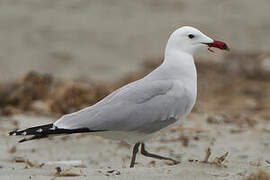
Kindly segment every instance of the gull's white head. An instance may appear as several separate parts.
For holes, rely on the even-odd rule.
[[[224,50],[229,50],[229,49],[225,42],[214,40],[210,38],[201,32],[197,29],[189,26],[183,26],[172,33],[168,41],[166,51],[179,51],[193,55],[194,52],[199,49],[205,48],[211,51],[213,51],[209,48],[212,47],[218,48]]]

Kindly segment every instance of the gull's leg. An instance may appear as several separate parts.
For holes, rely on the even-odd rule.
[[[150,157],[162,160],[169,160],[173,162],[175,164],[181,163],[180,162],[170,158],[161,156],[159,155],[154,154],[150,153],[145,150],[145,144],[143,143],[141,143],[141,154],[142,154],[147,157]]]
[[[131,161],[130,168],[133,168],[135,163],[136,155],[138,151],[140,144],[139,142],[135,144],[133,148],[132,160]]]

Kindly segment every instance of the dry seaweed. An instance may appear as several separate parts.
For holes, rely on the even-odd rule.
[[[227,64],[210,62],[201,60],[196,63],[198,74],[198,97],[196,105],[193,111],[198,111],[209,114],[208,123],[235,123],[241,127],[247,125],[251,127],[257,126],[255,119],[270,119],[270,98],[268,91],[270,84],[267,78],[260,78],[268,73],[262,73],[256,78],[250,78],[250,71],[247,76],[242,69],[235,70],[230,68],[230,64],[237,62],[240,67],[242,61],[247,55],[232,54],[224,58],[228,59]],[[65,82],[57,80],[50,75],[33,72],[28,73],[18,81],[0,84],[0,111],[1,115],[9,115],[28,112],[39,114],[61,115],[73,112],[96,103],[114,90],[128,83],[139,79],[159,65],[162,61],[148,60],[143,64],[142,68],[138,72],[129,74],[118,81],[107,83],[98,83],[94,81],[82,82],[78,81],[74,82]],[[252,71],[252,77],[255,77],[257,71]],[[255,54],[249,57],[260,58]],[[208,82],[212,82],[210,87]],[[215,111],[215,114],[210,113]],[[234,61],[229,60],[234,59]]]
[[[71,171],[71,169],[67,169],[62,171],[63,170],[59,167],[56,167],[56,173],[53,174],[53,176],[58,177],[71,177],[80,176],[82,175]]]
[[[204,163],[217,165],[219,167],[227,167],[224,163],[225,160],[229,153],[227,152],[225,152],[225,154],[219,157],[215,157],[212,161],[209,161],[211,154],[211,149],[209,146],[206,150],[206,154],[204,160],[200,161],[191,159],[187,160],[190,162],[199,162]]]
[[[220,167],[228,167],[222,163],[224,162],[224,161],[228,155],[228,152],[225,153],[225,154],[219,157],[215,157],[213,161],[211,162],[214,164],[215,164]]]
[[[211,155],[211,150],[209,146],[206,150],[206,155],[203,161],[201,162],[205,163],[208,163],[209,158]]]
[[[28,159],[20,157],[15,157],[12,161],[16,163],[24,163],[26,169],[27,168],[40,168],[45,164],[40,164],[36,161],[33,162]]]
[[[252,173],[248,176],[243,179],[245,180],[270,180],[270,178],[269,174],[264,171],[260,169],[258,170],[257,171],[257,172]]]

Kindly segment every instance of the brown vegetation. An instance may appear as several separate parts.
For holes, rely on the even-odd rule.
[[[270,85],[269,80],[270,74],[267,66],[269,59],[267,55],[262,56],[258,54],[233,54],[233,53],[220,62],[209,62],[201,60],[197,61],[198,77],[198,100],[193,111],[208,112],[213,112],[210,114],[219,114],[220,119],[216,121],[223,121],[226,123],[239,123],[246,122],[251,126],[256,123],[254,119],[261,118],[266,119],[270,119],[270,113],[268,110],[270,107]],[[34,72],[29,72],[20,80],[6,84],[0,84],[0,106],[2,115],[8,115],[25,112],[49,114],[57,114],[59,115],[73,112],[96,103],[114,90],[132,81],[139,79],[159,65],[161,61],[147,61],[139,72],[129,74],[118,82],[99,84],[93,81],[87,82],[72,82],[64,83],[47,74],[41,74]],[[208,121],[214,122],[216,116]]]

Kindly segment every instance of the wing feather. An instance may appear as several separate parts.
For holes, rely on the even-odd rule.
[[[136,82],[123,87],[110,95],[104,98],[101,102],[77,112],[70,114],[64,116],[53,124],[59,128],[68,128],[73,129],[78,128],[101,129],[111,131],[139,131],[146,132],[155,131],[167,126],[176,121],[178,117],[177,116],[180,112],[185,110],[185,107],[178,107],[187,100],[182,92],[185,92],[181,86],[175,86],[175,83],[171,81],[160,80],[160,81],[147,82],[143,81],[136,81]],[[174,94],[172,90],[177,88],[178,93]]]

